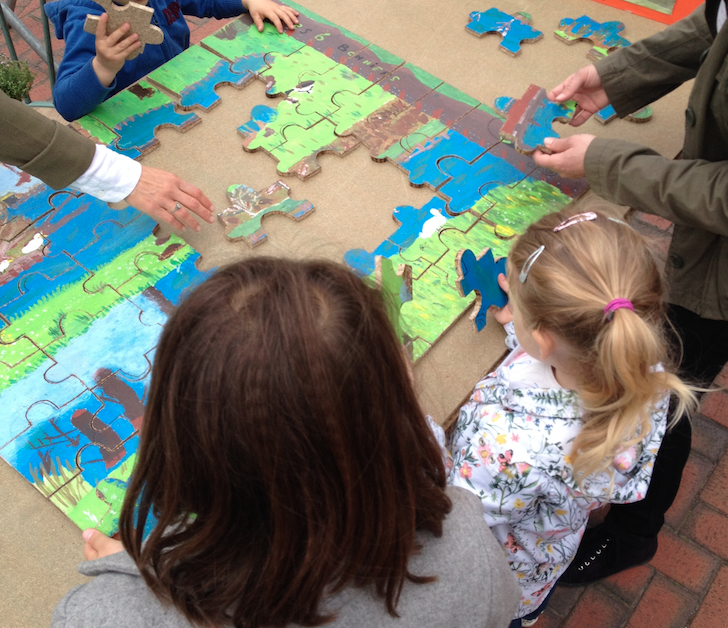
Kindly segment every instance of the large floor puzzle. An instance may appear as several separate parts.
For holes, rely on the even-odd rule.
[[[137,159],[159,146],[154,130],[169,125],[183,132],[203,121],[193,110],[208,110],[218,102],[215,86],[228,83],[242,90],[253,80],[264,80],[269,98],[241,116],[238,129],[241,151],[263,151],[276,161],[279,174],[306,180],[321,170],[316,157],[330,151],[345,160],[352,149],[367,150],[382,168],[397,167],[407,174],[411,185],[430,188],[433,197],[421,207],[393,206],[391,234],[373,250],[351,249],[342,259],[364,277],[390,275],[402,265],[411,267],[411,298],[403,299],[399,329],[412,343],[415,360],[422,357],[477,299],[495,290],[492,274],[497,272],[513,238],[544,213],[561,209],[587,189],[584,180],[570,181],[537,167],[532,158],[500,138],[507,114],[497,112],[494,102],[482,103],[410,63],[294,4],[300,12],[300,27],[280,35],[269,24],[261,34],[244,15],[73,124],[78,131]],[[0,166],[0,201],[7,206],[9,219],[0,229],[0,455],[79,526],[114,532],[125,485],[132,468],[154,349],[163,324],[184,293],[207,276],[195,266],[199,255],[179,238],[157,239],[152,220],[130,208],[119,212],[87,196],[66,190],[55,192],[11,167]],[[306,201],[289,199],[283,182],[257,192],[242,178],[229,192],[232,205],[221,218],[233,239],[242,238],[265,254],[264,214],[280,212],[298,220],[313,211]],[[456,260],[465,261],[464,276],[458,274]]]

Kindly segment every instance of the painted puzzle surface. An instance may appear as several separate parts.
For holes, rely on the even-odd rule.
[[[161,126],[172,126],[182,133],[202,121],[194,112],[182,110],[216,105],[215,85],[232,84],[243,90],[250,80],[263,80],[271,98],[241,117],[238,130],[243,151],[263,150],[277,162],[279,173],[305,180],[320,170],[316,156],[331,151],[343,158],[361,144],[383,168],[398,166],[415,186],[429,186],[433,197],[423,207],[393,207],[391,234],[373,251],[354,249],[344,254],[344,261],[363,276],[385,283],[394,293],[406,287],[397,330],[411,341],[415,359],[421,357],[473,304],[477,294],[488,299],[498,296],[487,276],[500,268],[513,238],[544,213],[559,210],[587,188],[584,180],[563,180],[500,138],[505,116],[404,60],[298,6],[301,26],[280,35],[268,24],[262,34],[243,15],[73,125],[82,133],[136,159],[159,145],[154,131]],[[117,211],[92,198],[67,191],[56,192],[10,167],[0,166],[0,198],[7,206],[9,219],[0,228],[0,455],[80,527],[97,527],[107,533],[116,531],[118,512],[135,457],[144,399],[158,334],[184,292],[207,277],[196,268],[197,253],[176,236],[160,242],[152,233],[153,220],[131,209]],[[260,243],[266,253],[263,215],[274,210],[299,220],[313,209],[303,200],[288,199],[288,185],[275,184],[260,193],[242,184],[231,191],[231,209],[221,219],[250,245]],[[467,291],[455,265],[463,248],[475,254],[466,257]],[[406,282],[394,270],[409,266]],[[305,190],[296,190],[295,199],[305,199]]]

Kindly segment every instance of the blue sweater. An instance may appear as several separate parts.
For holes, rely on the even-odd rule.
[[[92,61],[96,54],[95,45],[95,35],[84,31],[84,26],[87,14],[100,15],[104,12],[101,6],[90,0],[56,0],[45,5],[46,12],[55,29],[56,36],[66,41],[65,53],[58,70],[53,96],[56,109],[68,121],[75,120],[92,111],[106,99],[132,84],[189,47],[190,31],[182,15],[222,18],[233,17],[245,12],[240,0],[149,0],[147,6],[155,10],[152,23],[164,31],[164,41],[159,45],[146,45],[143,53],[126,62],[109,87],[102,86],[92,67]]]

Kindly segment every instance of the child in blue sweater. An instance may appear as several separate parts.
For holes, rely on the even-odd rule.
[[[124,38],[128,28],[127,23],[107,36],[106,31],[107,17],[100,6],[91,0],[57,0],[46,4],[45,10],[55,29],[56,36],[66,41],[65,53],[59,68],[53,95],[56,109],[66,120],[73,121],[92,111],[102,102],[130,85],[189,47],[190,32],[183,15],[202,17],[229,18],[248,11],[259,30],[263,30],[263,19],[268,18],[281,33],[284,25],[292,29],[297,22],[298,11],[269,0],[180,0],[149,0],[147,6],[155,11],[151,23],[164,31],[164,41],[159,45],[147,45],[143,53],[130,60],[126,58],[139,47],[138,37],[134,35]],[[102,16],[95,36],[83,30],[87,14]]]

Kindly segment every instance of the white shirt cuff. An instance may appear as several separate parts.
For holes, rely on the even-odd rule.
[[[87,171],[73,182],[70,187],[95,197],[103,201],[112,203],[121,201],[131,194],[141,177],[142,165],[138,162],[128,157],[115,152],[103,145],[97,144],[94,157]]]

